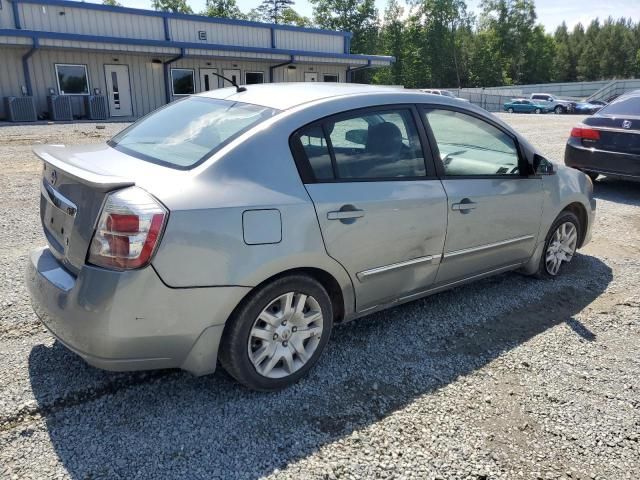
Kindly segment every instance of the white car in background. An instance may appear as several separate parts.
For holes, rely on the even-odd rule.
[[[424,93],[428,93],[431,94],[444,96],[456,99],[457,100],[468,102],[469,100],[458,97],[450,91],[449,90],[441,89],[421,89],[420,91]]]

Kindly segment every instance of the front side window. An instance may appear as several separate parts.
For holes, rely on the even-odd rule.
[[[245,84],[249,85],[254,84],[259,84],[264,83],[264,73],[262,72],[246,72],[245,77]]]
[[[89,95],[89,87],[87,69],[85,65],[57,64],[55,66],[58,84],[58,88],[60,95]]]
[[[439,109],[425,110],[426,119],[430,126],[436,141],[440,159],[442,163],[446,176],[519,175],[519,157],[517,148],[513,138],[489,123],[473,116],[449,110]]]
[[[173,95],[187,95],[194,94],[195,92],[194,71],[190,69],[171,69],[172,91]]]
[[[141,119],[111,139],[109,145],[132,156],[174,168],[185,169],[195,166],[235,138],[256,125],[278,113],[277,110],[252,104],[200,97],[189,97],[183,100],[175,102]]]
[[[298,134],[298,140],[302,145],[306,159],[313,170],[316,181],[334,178],[343,180],[392,179],[422,177],[426,175],[425,162],[420,141],[411,111],[407,109],[375,111],[371,110],[351,116],[341,116],[333,120],[329,119],[322,124],[307,127]]]

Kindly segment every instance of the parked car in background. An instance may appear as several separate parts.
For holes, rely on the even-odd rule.
[[[600,110],[594,115],[587,118],[579,125],[572,129],[565,151],[565,164],[583,171],[594,180],[601,174],[626,179],[640,179],[640,89],[621,96]]]
[[[461,98],[457,96],[452,92],[448,90],[440,89],[421,89],[420,91],[424,93],[428,93],[431,94],[444,96],[462,101],[468,102],[468,100],[466,99]]]
[[[549,111],[552,111],[557,114],[567,113],[572,112],[575,105],[575,102],[567,100],[563,100],[549,94],[539,93],[535,93],[530,95],[529,99],[533,101],[540,102],[545,102]]]
[[[36,146],[33,151],[44,161],[39,212],[48,246],[30,253],[27,280],[35,311],[57,339],[92,365],[115,371],[178,367],[199,375],[214,372],[217,360],[240,383],[257,390],[276,390],[297,381],[315,365],[330,336],[333,325],[478,279],[514,269],[542,277],[555,277],[589,239],[595,212],[591,180],[581,172],[551,163],[513,129],[481,108],[446,97],[356,84],[294,84],[279,83],[213,90],[176,101],[137,121],[102,146]]]
[[[573,113],[577,114],[581,114],[592,115],[608,104],[603,101],[593,100],[595,101],[584,102],[580,102],[576,103],[574,108]]]
[[[503,107],[506,112],[513,113],[537,113],[535,114],[547,113],[551,111],[545,103],[541,102],[536,102],[525,99],[514,99],[510,102],[505,103]]]

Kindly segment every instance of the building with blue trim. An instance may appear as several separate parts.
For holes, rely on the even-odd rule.
[[[108,117],[137,118],[181,96],[229,85],[214,74],[224,75],[242,84],[294,81],[347,82],[355,70],[391,65],[393,57],[350,54],[351,33],[264,23],[119,7],[65,0],[0,0],[0,97],[32,97],[39,118],[51,118],[52,99],[63,97],[71,106],[75,119],[88,116],[87,97],[105,97]],[[0,107],[0,119],[8,116],[4,102]]]

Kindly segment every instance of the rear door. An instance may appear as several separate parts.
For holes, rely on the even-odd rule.
[[[328,254],[341,263],[348,272],[354,284],[358,312],[412,293],[426,289],[434,282],[444,243],[446,224],[446,198],[442,184],[436,177],[432,159],[423,146],[426,139],[414,106],[393,106],[352,111],[304,127],[292,137],[292,146],[300,173],[315,207]]]
[[[432,142],[436,164],[448,197],[448,226],[443,258],[437,277],[437,284],[446,284],[476,275],[513,266],[526,261],[533,253],[540,225],[542,210],[542,179],[521,174],[527,170],[516,141],[508,132],[478,116],[447,108],[424,108],[423,115],[427,123]]]

